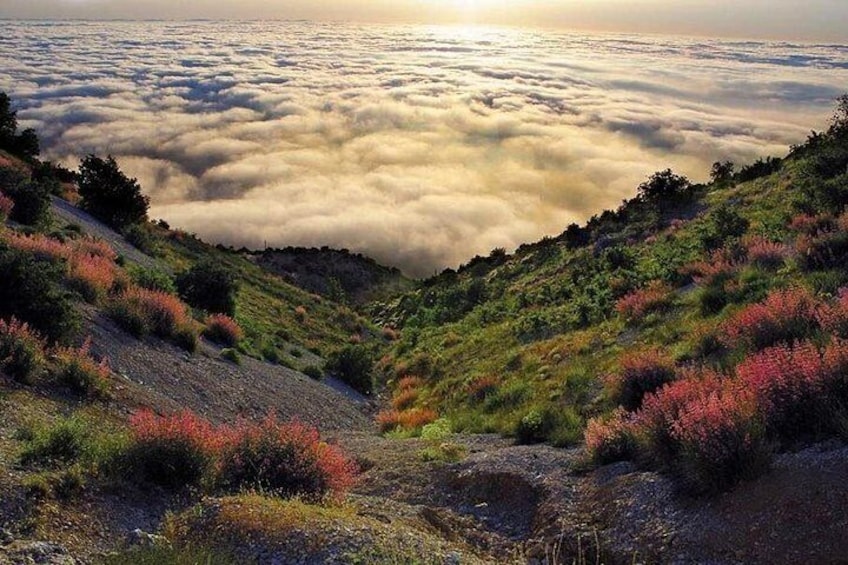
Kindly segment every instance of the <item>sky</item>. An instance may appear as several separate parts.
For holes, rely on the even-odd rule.
[[[395,23],[467,23],[555,27],[582,30],[784,39],[841,42],[848,41],[848,2],[843,0],[665,0],[269,0],[3,0],[0,4],[0,18],[52,19],[56,18],[113,19],[258,18],[328,20]]]

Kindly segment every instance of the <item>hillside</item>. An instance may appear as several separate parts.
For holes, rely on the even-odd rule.
[[[255,252],[248,255],[261,267],[281,277],[288,282],[311,293],[315,293],[340,303],[349,303],[353,305],[361,305],[398,294],[412,287],[412,281],[403,276],[398,269],[386,267],[367,257],[344,250],[338,250],[327,248],[303,248],[289,247],[282,249],[267,249],[261,252]]]
[[[419,289],[371,308],[377,322],[401,328],[401,337],[379,367],[394,392],[393,407],[378,418],[385,430],[404,430],[409,411],[437,413],[459,431],[503,433],[529,443],[543,441],[563,446],[581,444],[587,422],[593,439],[620,442],[598,455],[603,461],[643,456],[639,431],[630,431],[644,399],[674,380],[719,387],[754,382],[759,365],[779,354],[793,364],[808,343],[827,355],[837,355],[843,336],[841,323],[848,277],[844,265],[846,182],[848,114],[844,98],[830,130],[793,149],[787,158],[762,160],[734,171],[733,164],[716,163],[709,185],[693,185],[669,171],[656,173],[641,186],[635,199],[591,219],[585,227],[571,225],[561,236],[524,246],[510,257],[500,251],[423,282]],[[789,432],[767,431],[768,441],[792,446],[797,440],[839,434],[839,410],[833,422],[812,421]],[[724,394],[708,388],[702,393],[690,392],[680,383],[675,394]],[[763,394],[790,394],[752,383]],[[811,363],[820,352],[810,351]]]
[[[0,457],[0,563],[634,563],[835,562],[847,553],[848,491],[843,484],[848,467],[848,270],[848,101],[842,100],[829,131],[813,135],[784,159],[769,158],[740,168],[717,162],[709,184],[696,185],[668,170],[652,175],[623,206],[509,255],[500,249],[412,287],[395,272],[343,251],[275,250],[269,260],[204,243],[192,235],[145,219],[119,227],[93,215],[86,178],[21,155],[0,154]],[[380,300],[356,305],[364,314],[286,282],[276,268],[319,284],[346,275],[366,295],[378,288]],[[94,158],[114,182],[132,193],[139,188],[110,162]],[[377,390],[364,396],[350,386]]]

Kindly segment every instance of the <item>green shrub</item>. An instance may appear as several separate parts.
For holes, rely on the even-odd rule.
[[[329,356],[325,368],[326,372],[335,376],[362,394],[371,394],[374,384],[372,371],[373,367],[373,359],[367,349],[361,345],[349,345],[335,352]]]
[[[198,333],[191,324],[184,324],[177,327],[172,334],[171,337],[172,342],[178,347],[189,353],[193,353],[197,351],[198,343]]]
[[[238,288],[238,284],[233,274],[226,268],[211,260],[206,260],[197,264],[176,278],[176,283],[180,296],[191,306],[205,310],[212,313],[222,313],[231,316],[235,316],[235,299]]]
[[[4,193],[15,203],[10,215],[10,219],[25,225],[40,227],[47,225],[51,217],[49,188],[42,184],[27,180],[7,181],[2,185]]]
[[[79,317],[62,285],[64,270],[62,265],[48,261],[38,259],[31,254],[3,248],[0,242],[0,318],[8,319],[14,317],[26,323],[43,336],[52,341],[65,340],[71,337],[79,326]]]
[[[93,455],[93,446],[92,423],[79,416],[74,416],[66,418],[61,418],[52,424],[38,426],[21,432],[21,436],[25,439],[23,448],[19,458],[23,465],[32,466],[54,466],[76,462],[84,457]]]
[[[226,348],[221,351],[221,357],[226,360],[231,362],[237,365],[241,365],[241,357],[237,350],[232,348]]]
[[[314,365],[309,365],[303,368],[302,373],[314,380],[319,380],[323,379],[324,374],[322,370],[318,367]]]
[[[262,358],[266,361],[272,364],[279,364],[283,361],[279,351],[273,344],[268,343],[262,346],[261,352]]]
[[[136,265],[132,264],[127,267],[127,270],[133,283],[140,287],[150,290],[165,292],[169,294],[176,294],[177,292],[173,277],[165,272],[157,269],[149,269]]]
[[[106,311],[110,318],[116,322],[122,329],[137,338],[141,338],[149,332],[148,322],[146,313],[140,305],[134,302],[118,300],[113,300],[107,306]]]
[[[540,410],[536,409],[532,409],[521,418],[516,426],[515,433],[518,442],[524,444],[531,444],[543,442],[547,439],[547,434],[550,429],[550,422],[546,421],[545,414]]]
[[[158,254],[160,250],[159,242],[147,223],[134,223],[124,228],[122,231],[123,236],[128,242],[139,250],[148,255],[154,256]]]

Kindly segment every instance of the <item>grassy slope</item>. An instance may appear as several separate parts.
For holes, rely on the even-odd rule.
[[[740,306],[730,305],[713,317],[699,314],[700,291],[678,274],[681,267],[708,256],[701,244],[701,234],[710,230],[711,215],[720,206],[726,206],[750,222],[748,232],[776,240],[789,240],[788,222],[793,214],[793,191],[805,162],[801,159],[789,159],[780,172],[733,186],[712,185],[702,188],[696,204],[674,211],[664,219],[693,217],[676,229],[665,220],[657,230],[637,217],[621,223],[595,223],[594,244],[572,251],[558,238],[527,247],[492,268],[483,262],[456,275],[439,276],[421,289],[390,304],[377,307],[378,316],[403,322],[403,336],[383,367],[389,382],[408,373],[426,378],[417,404],[437,409],[460,430],[514,433],[522,418],[534,411],[549,421],[547,439],[562,445],[579,441],[585,420],[612,407],[603,392],[603,376],[615,370],[621,358],[629,352],[657,347],[670,352],[681,362],[693,354],[696,328],[713,327]],[[657,278],[674,286],[673,304],[662,313],[649,314],[639,325],[627,325],[613,310],[616,298]],[[767,289],[795,282],[810,283],[791,260],[776,272],[749,267],[740,275],[744,289],[744,303],[762,299]],[[441,303],[459,288],[466,287],[475,280],[483,280],[489,296],[460,318],[444,323],[439,319]],[[610,250],[599,252],[603,244],[629,256],[622,268],[610,262]],[[471,397],[476,381],[484,379],[494,383],[486,393]]]
[[[298,365],[299,359],[291,357],[292,343],[304,347],[319,355],[324,355],[346,343],[352,334],[358,334],[368,329],[369,325],[365,319],[349,308],[302,290],[265,271],[241,254],[217,248],[183,232],[154,228],[160,247],[162,258],[176,272],[183,271],[199,260],[211,259],[230,268],[241,284],[237,299],[236,318],[245,331],[245,351],[258,356],[266,355],[273,349],[292,364]],[[304,309],[305,313],[298,313],[298,308]]]

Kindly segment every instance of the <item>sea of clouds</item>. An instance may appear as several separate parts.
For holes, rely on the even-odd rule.
[[[125,171],[138,178],[152,202],[152,215],[213,242],[250,246],[328,245],[365,253],[418,277],[466,261],[473,256],[558,234],[572,221],[581,221],[628,198],[651,172],[669,167],[702,181],[714,160],[750,161],[763,155],[783,155],[790,144],[802,142],[811,129],[825,128],[835,99],[848,86],[848,46],[618,35],[596,35],[515,29],[331,24],[296,22],[0,22],[0,85],[19,105],[20,125],[38,129],[47,157],[73,167],[85,153],[114,154]]]

